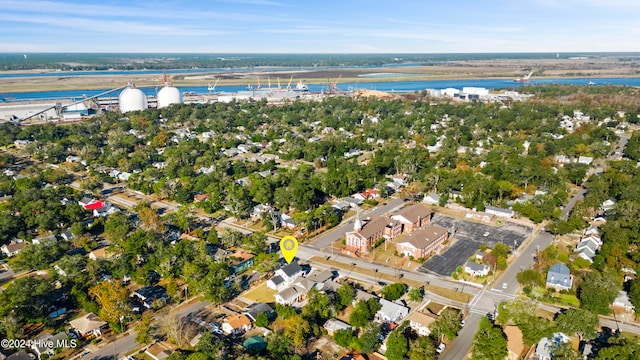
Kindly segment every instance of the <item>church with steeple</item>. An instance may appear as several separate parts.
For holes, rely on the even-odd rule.
[[[391,240],[398,236],[402,233],[402,223],[385,216],[377,216],[373,218],[368,217],[365,219],[361,219],[359,207],[357,211],[353,230],[346,233],[346,242],[343,250],[346,254],[356,256],[362,256],[368,254],[373,244],[382,238]]]

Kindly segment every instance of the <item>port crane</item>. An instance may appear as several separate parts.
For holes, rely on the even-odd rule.
[[[208,85],[208,89],[209,93],[213,93],[214,92],[217,85],[220,79],[221,78],[217,78],[216,81],[213,86],[210,84]]]
[[[531,77],[534,71],[532,70],[531,69],[530,73],[521,78],[517,78],[513,80],[516,82],[528,82],[530,77]]]
[[[335,81],[336,82],[331,82],[329,78],[328,81],[328,93],[331,94],[335,94],[337,91],[338,90],[337,85],[338,81],[341,79],[342,75],[343,74],[339,74],[339,75]]]

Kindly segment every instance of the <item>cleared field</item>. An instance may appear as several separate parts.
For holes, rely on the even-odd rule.
[[[267,282],[263,282],[263,283],[256,287],[250,290],[242,295],[245,299],[255,302],[259,302],[270,303],[274,301],[274,296],[278,291],[267,288],[266,283]]]

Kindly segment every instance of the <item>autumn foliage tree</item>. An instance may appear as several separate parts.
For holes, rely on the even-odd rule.
[[[127,301],[129,298],[129,290],[118,282],[116,281],[103,281],[89,289],[89,294],[100,306],[99,317],[113,326],[117,326],[124,317],[130,315],[130,310]]]

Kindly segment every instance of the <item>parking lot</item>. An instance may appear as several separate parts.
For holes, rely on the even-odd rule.
[[[435,225],[441,226],[454,231],[455,243],[447,249],[441,254],[433,256],[420,267],[418,271],[433,273],[446,276],[450,276],[457,266],[462,266],[479,248],[483,244],[490,248],[494,246],[497,242],[502,242],[512,247],[518,248],[532,233],[532,227],[505,222],[499,226],[493,226],[466,220],[453,218],[445,216],[439,214],[435,214],[431,222]]]

